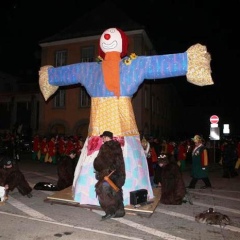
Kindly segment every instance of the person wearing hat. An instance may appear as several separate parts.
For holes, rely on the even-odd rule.
[[[198,180],[202,180],[204,183],[205,185],[200,189],[210,188],[212,187],[208,175],[208,155],[207,150],[203,144],[203,140],[201,136],[197,135],[196,134],[192,140],[194,141],[195,145],[195,147],[192,152],[192,165],[191,176],[192,178],[190,183],[188,187],[186,188],[194,189]]]
[[[109,131],[105,131],[99,136],[102,138],[104,143],[113,139],[113,133]]]
[[[126,176],[122,149],[120,143],[116,140],[113,139],[113,133],[109,131],[105,131],[99,136],[103,139],[103,144],[100,149],[98,154],[94,161],[93,165],[95,170],[95,175],[97,182],[95,186],[95,190],[101,207],[106,213],[101,219],[104,220],[111,218],[124,217],[125,213],[123,201],[123,195],[122,186],[124,185]],[[106,178],[110,178],[110,183]]]
[[[24,196],[26,195],[27,197],[31,198],[32,196],[31,191],[32,193],[32,189],[29,184],[25,178],[25,177],[18,167],[18,166],[15,165],[10,157],[6,156],[4,156],[4,164],[3,168],[0,169],[0,184],[1,186],[5,186],[6,190],[6,199],[8,199],[8,195],[9,191],[13,191],[16,187],[17,188],[20,194]]]
[[[152,187],[155,187],[154,180],[154,170],[155,170],[154,166],[155,162],[153,162],[154,155],[155,156],[157,160],[157,155],[153,146],[151,146],[149,140],[148,142],[144,136],[143,137],[141,141],[142,146],[144,150],[146,156],[148,167],[150,180]]]

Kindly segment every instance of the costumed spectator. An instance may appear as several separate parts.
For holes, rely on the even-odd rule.
[[[189,139],[187,139],[186,142],[187,153],[186,154],[186,163],[187,163],[191,164],[192,162],[192,151],[195,146],[191,140]]]
[[[174,158],[177,163],[178,149],[178,144],[180,143],[174,142],[173,141],[174,149]]]
[[[35,160],[40,161],[41,155],[41,150],[40,152],[41,147],[40,144],[41,142],[39,134],[35,134],[34,138],[33,139],[32,155],[32,160],[37,161]]]
[[[184,141],[180,141],[180,142],[177,147],[178,147],[177,158],[177,162],[179,166],[181,171],[184,171],[186,167],[186,159],[187,151],[186,142]]]
[[[161,194],[160,203],[170,205],[181,205],[186,194],[186,190],[181,171],[174,158],[172,155],[168,156],[164,154],[165,155],[160,155],[158,163],[162,169],[161,176]]]
[[[191,46],[186,52],[166,55],[144,56],[137,56],[134,52],[127,57],[128,47],[128,37],[121,29],[115,28],[109,28],[102,33],[99,43],[99,57],[97,62],[79,63],[58,67],[46,66],[42,67],[39,72],[40,76],[39,82],[41,90],[46,101],[57,90],[59,86],[76,85],[77,84],[83,86],[91,97],[91,106],[90,121],[88,135],[76,168],[73,186],[73,193],[74,201],[84,204],[99,205],[98,200],[94,197],[95,185],[95,177],[93,173],[93,162],[99,151],[101,140],[98,136],[106,129],[114,133],[117,138],[121,139],[124,143],[123,149],[126,172],[126,183],[123,187],[124,204],[130,204],[130,192],[142,188],[148,190],[148,196],[150,199],[154,197],[148,174],[146,158],[141,144],[140,137],[135,118],[132,103],[132,97],[144,81],[181,76],[187,76],[187,80],[193,84],[202,86],[214,84],[211,77],[210,60],[210,55],[207,51],[205,46],[198,44]]]
[[[69,136],[67,139],[66,143],[65,154],[68,155],[69,155],[70,152],[75,149],[75,145],[74,138],[73,136]]]
[[[146,158],[150,153],[150,144],[143,135],[141,142]]]
[[[155,187],[154,180],[153,181],[154,177],[156,168],[158,160],[158,156],[159,156],[161,152],[159,143],[157,138],[155,137],[151,137],[151,141],[149,141],[150,145],[150,153],[152,162],[153,170],[153,175],[151,179],[150,178],[152,186]]]
[[[57,187],[58,190],[62,190],[72,185],[74,176],[75,166],[75,159],[77,155],[75,150],[71,150],[73,151],[70,151],[69,155],[63,155],[60,157],[59,158],[57,164],[57,172],[58,176]]]
[[[162,168],[159,163],[159,159],[165,158],[166,157],[166,153],[162,152],[164,153],[161,153],[158,157],[158,164],[156,165],[154,177],[154,182],[156,186],[157,187],[161,187],[162,181]]]
[[[157,154],[156,153],[155,149],[150,143],[150,148],[149,153],[147,157],[147,159],[149,171],[151,186],[153,187],[155,186],[154,181],[155,170],[158,158]]]
[[[47,154],[45,158],[45,163],[49,163],[56,164],[56,158],[57,150],[56,145],[55,138],[53,135],[47,143],[47,150],[48,148]]]
[[[188,188],[193,189],[195,188],[197,182],[201,179],[205,184],[205,186],[202,186],[201,189],[210,188],[212,187],[208,175],[208,155],[207,150],[203,144],[203,140],[201,136],[197,135],[196,134],[192,140],[194,141],[195,145],[195,147],[192,152],[192,165],[191,176],[192,178]]]
[[[13,159],[10,157],[6,155],[7,156],[2,156],[4,164],[3,167],[4,168],[0,168],[0,184],[1,186],[5,186],[6,192],[6,197],[4,198],[8,199],[8,197],[9,191],[13,191],[16,187],[18,189],[19,193],[30,198],[32,197],[32,189],[26,180],[24,175],[23,174],[19,169],[18,166],[13,163]]]
[[[215,147],[215,154],[212,147],[211,146],[211,141],[209,140],[207,140],[205,144],[206,150],[207,148],[209,162],[213,161],[211,160],[214,159],[214,153],[216,156],[216,144]]]
[[[156,137],[154,137],[153,140],[152,145],[154,146],[157,156],[159,156],[162,151],[162,145],[160,143],[158,138]]]
[[[170,155],[174,157],[175,155],[175,144],[176,146],[175,142],[171,141],[167,143],[167,155]]]
[[[143,137],[141,143],[145,153],[147,161],[149,174],[150,180],[152,187],[154,187],[154,180],[153,182],[154,176],[154,168],[152,160],[151,148],[150,143],[145,139],[147,138]]]
[[[222,152],[222,158],[223,176],[221,177],[226,178],[232,178],[237,176],[238,175],[235,169],[236,162],[238,158],[236,145],[235,144],[232,139],[230,139],[226,141]]]
[[[113,133],[109,131],[104,131],[101,137],[103,139],[103,143],[98,154],[93,163],[95,171],[96,178],[98,181],[95,186],[96,192],[101,208],[105,211],[106,215],[102,216],[102,220],[113,218],[124,217],[125,213],[123,201],[123,197],[122,186],[124,185],[126,176],[122,149],[120,143],[113,139]],[[106,180],[110,178],[110,182]]]
[[[161,153],[167,154],[167,147],[168,145],[166,140],[162,140],[161,149]],[[158,154],[158,156],[159,156],[159,155]]]
[[[40,162],[45,162],[45,158],[47,158],[48,150],[47,138],[48,137],[44,136],[43,137],[40,144],[40,149],[41,153]]]
[[[64,155],[65,155],[66,151],[66,142],[64,136],[60,136],[58,140],[58,156],[60,157]]]

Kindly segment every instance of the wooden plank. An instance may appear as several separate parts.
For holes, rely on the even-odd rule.
[[[69,187],[60,191],[55,192],[54,194],[47,197],[44,201],[53,204],[59,204],[75,206],[91,209],[96,209],[98,210],[102,208],[98,206],[88,205],[83,205],[75,201],[74,200],[72,194],[72,186]],[[133,205],[129,205],[125,206],[125,208],[126,212],[133,213],[145,213],[152,214],[158,205],[160,200],[160,197],[161,193],[160,188],[153,188],[154,197],[153,199],[149,199],[148,204],[141,204],[141,205],[137,207]]]
[[[54,194],[50,196],[47,197],[48,200],[56,200],[60,201],[73,202],[78,203],[74,201],[72,194],[72,186],[69,187],[64,189],[63,190],[54,192]]]

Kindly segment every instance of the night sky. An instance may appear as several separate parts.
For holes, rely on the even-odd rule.
[[[228,121],[234,120],[240,122],[238,84],[239,80],[240,58],[240,50],[239,45],[240,39],[238,31],[239,27],[239,12],[240,0],[225,1],[211,0],[187,0],[183,1],[171,0],[149,0],[145,1],[133,0],[111,0],[118,6],[126,12],[129,17],[145,26],[149,36],[159,54],[167,54],[184,52],[193,44],[200,43],[207,46],[208,51],[211,55],[212,78],[215,84],[211,86],[201,87],[195,86],[187,82],[185,77],[169,79],[175,84],[184,101],[185,105],[192,106],[208,106],[212,107],[212,114],[219,114],[215,109],[222,105],[222,111],[220,115],[226,115]],[[84,8],[81,0],[55,1],[57,0],[14,1],[8,0],[7,3],[1,3],[0,16],[1,31],[0,44],[0,71],[6,72],[15,75],[23,75],[27,73],[37,74],[40,66],[40,54],[41,48],[37,45],[39,41],[56,33],[70,24],[85,13],[104,1],[99,0],[97,1],[91,0],[84,2]]]

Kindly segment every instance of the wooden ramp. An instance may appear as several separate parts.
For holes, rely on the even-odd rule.
[[[74,206],[91,209],[101,210],[101,207],[94,205],[83,205],[79,203],[74,201],[72,195],[72,186],[69,187],[63,190],[55,192],[53,195],[47,197],[44,201],[53,204],[60,204]],[[137,207],[133,205],[129,205],[125,206],[125,210],[127,214],[152,214],[158,205],[159,203],[161,192],[160,193],[161,188],[153,188],[154,197],[153,199],[149,199],[148,203],[141,204],[141,205]]]

